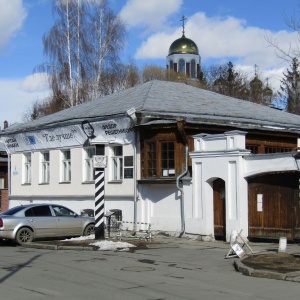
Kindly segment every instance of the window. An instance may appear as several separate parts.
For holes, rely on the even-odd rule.
[[[153,142],[145,142],[142,146],[141,152],[142,156],[141,155],[142,161],[142,177],[147,178],[172,177],[176,177],[175,166],[175,143],[172,141],[157,141]]]
[[[4,178],[0,177],[0,189],[4,189]],[[1,206],[1,205],[0,204],[0,206]]]
[[[56,216],[63,217],[74,217],[76,214],[72,211],[64,207],[57,205],[52,205],[52,209],[53,209]]]
[[[31,182],[31,153],[24,153],[23,157],[24,161],[24,165],[23,182],[25,184],[30,184]]]
[[[123,150],[122,146],[116,146],[112,147],[112,158],[111,156],[112,164],[112,180],[122,180],[123,178]]]
[[[39,217],[52,216],[52,214],[49,206],[47,205],[41,205],[43,206],[39,206],[33,207],[25,211],[25,216],[27,217],[36,216],[34,217]]]
[[[196,78],[196,61],[193,59],[191,62],[191,78]]]
[[[133,166],[134,166],[133,162],[134,158],[133,156],[125,156],[124,159],[124,179],[129,178],[133,178],[134,173],[133,175],[134,170]]]
[[[291,148],[285,147],[275,146],[271,147],[273,146],[265,146],[265,153],[278,153],[287,152],[291,152],[294,150]]]
[[[174,69],[174,65],[172,59],[170,62],[170,70],[173,70]]]
[[[93,162],[93,157],[95,154],[95,148],[85,148],[84,151],[84,168],[83,172],[84,176],[83,180],[86,182],[95,180],[94,179],[94,175]]]
[[[145,150],[145,164],[147,176],[145,177],[156,177],[157,175],[157,158],[156,160],[157,153],[156,146],[156,142],[151,142],[153,143],[148,143]]]
[[[179,72],[184,73],[185,73],[185,63],[184,59],[180,59],[179,62]]]
[[[70,150],[66,150],[62,151],[62,159],[61,164],[62,162],[61,169],[61,176],[62,174],[61,181],[64,182],[70,182],[71,180],[71,154]]]
[[[45,152],[41,153],[41,182],[44,183],[49,183],[50,181],[50,157],[49,152]]]
[[[172,142],[162,142],[161,145],[161,156],[162,176],[165,177],[174,177],[175,175],[175,162],[174,143]]]

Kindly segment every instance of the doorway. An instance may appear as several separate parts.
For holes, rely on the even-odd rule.
[[[213,202],[214,212],[214,233],[215,239],[220,240],[226,240],[226,199],[225,194],[226,196],[225,187],[225,181],[219,178],[213,181],[213,198],[214,204]]]

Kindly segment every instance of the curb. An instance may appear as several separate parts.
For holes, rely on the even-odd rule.
[[[235,269],[245,275],[255,277],[272,279],[281,280],[287,281],[300,282],[300,271],[285,273],[280,273],[271,271],[256,269],[251,268],[247,266],[242,263],[242,260],[235,260],[234,263]]]
[[[80,251],[84,250],[91,251],[95,251],[97,250],[96,247],[90,246],[67,246],[57,245],[41,244],[37,243],[33,243],[31,244],[27,244],[21,245],[22,247],[27,248],[45,249],[52,250],[75,250]]]

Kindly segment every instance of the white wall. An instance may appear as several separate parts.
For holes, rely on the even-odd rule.
[[[231,131],[223,134],[209,135],[202,134],[194,136],[195,151],[189,153],[192,159],[193,173],[193,179],[191,184],[185,184],[184,189],[186,194],[190,195],[192,189],[192,195],[186,203],[187,219],[186,231],[192,233],[207,236],[214,236],[214,228],[213,193],[212,182],[219,177],[225,181],[226,199],[226,239],[229,241],[232,230],[242,231],[242,236],[247,238],[248,234],[248,188],[247,177],[263,173],[278,171],[285,171],[298,170],[293,153],[285,153],[258,155],[251,155],[249,151],[245,148],[245,132],[239,131]]]
[[[22,153],[16,153],[11,155],[11,176],[10,207],[31,202],[41,203],[50,202],[57,202],[70,208],[79,214],[82,209],[94,209],[94,203],[95,187],[94,182],[84,182],[83,174],[84,156],[83,148],[71,148],[71,182],[67,183],[60,182],[60,164],[61,160],[60,155],[61,149],[50,150],[50,183],[41,185],[40,180],[41,168],[40,151],[32,151],[31,173],[32,177],[31,184],[24,184],[23,179],[24,165]],[[105,146],[105,154],[108,159],[108,165],[105,171],[105,191],[106,205],[105,210],[114,209],[120,209],[124,210],[124,216],[129,219],[133,219],[133,210],[134,180],[133,178],[116,181],[111,181],[111,157],[110,146]],[[123,156],[133,156],[133,145],[124,145],[123,150]]]
[[[138,219],[139,223],[140,222],[152,223],[152,229],[156,231],[167,231],[180,232],[181,227],[180,214],[180,200],[178,191],[175,184],[140,184],[139,186],[140,198],[138,210],[140,213]]]

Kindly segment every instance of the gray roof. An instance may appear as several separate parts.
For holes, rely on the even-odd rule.
[[[300,116],[288,113],[275,109],[246,101],[222,95],[181,83],[154,80],[120,92],[91,101],[27,123],[11,126],[1,132],[1,135],[46,128],[66,125],[80,122],[84,119],[97,120],[105,119],[118,116],[124,116],[128,110],[134,107],[138,113],[141,113],[143,117],[149,116],[149,120],[157,119],[170,120],[180,116],[186,118],[186,122],[206,124],[217,124],[223,126],[231,126],[240,128],[282,131],[300,132]]]

